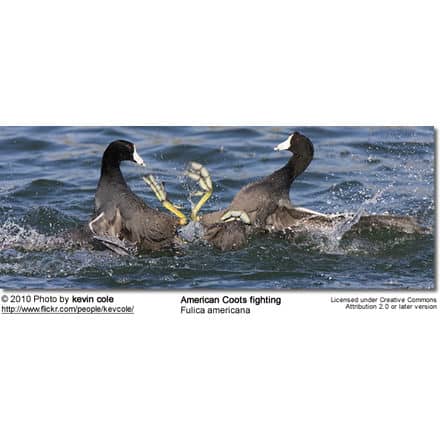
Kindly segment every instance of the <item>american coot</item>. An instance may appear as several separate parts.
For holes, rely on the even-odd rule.
[[[135,244],[139,250],[154,251],[171,247],[176,243],[177,229],[181,224],[186,223],[186,217],[164,197],[161,201],[167,209],[171,208],[178,217],[172,216],[150,207],[141,199],[130,190],[120,170],[120,162],[125,161],[132,161],[140,165],[145,164],[137,152],[134,143],[122,140],[118,140],[111,143],[105,151],[102,159],[101,174],[95,196],[95,211],[94,218],[89,222],[88,226],[94,237],[116,252],[124,253],[124,241]]]
[[[274,150],[289,150],[292,154],[292,156],[286,165],[264,178],[255,182],[249,184],[242,188],[236,195],[227,209],[218,212],[207,214],[201,217],[200,221],[206,225],[216,223],[229,217],[228,212],[243,211],[249,216],[251,226],[259,228],[265,228],[268,216],[272,215],[281,207],[287,206],[292,207],[290,200],[289,193],[292,183],[309,165],[313,158],[314,150],[312,142],[305,136],[295,131],[286,141],[278,145]]]
[[[202,206],[198,203],[192,213],[191,217],[200,221],[205,228],[205,238],[215,246],[223,250],[228,250],[243,247],[247,242],[248,235],[265,231],[268,218],[284,207],[294,208],[290,201],[289,193],[292,183],[308,166],[312,160],[314,151],[312,142],[305,136],[295,131],[286,141],[278,145],[274,150],[291,150],[292,156],[286,165],[265,178],[247,185],[237,193],[228,208],[198,217],[198,212]],[[191,162],[188,176],[199,183],[206,192],[200,201],[205,202],[212,193],[212,185],[210,191],[206,191],[206,181],[211,182],[208,172],[197,163]]]
[[[204,227],[205,233],[205,238],[215,246],[223,250],[227,250],[243,247],[247,242],[248,237],[259,232],[264,233],[268,232],[290,234],[328,227],[336,227],[343,232],[351,231],[352,233],[375,230],[391,229],[406,233],[420,233],[426,231],[413,217],[407,216],[373,215],[325,214],[292,205],[289,194],[292,182],[306,170],[313,158],[314,148],[309,138],[295,131],[287,140],[275,147],[276,151],[288,150],[293,154],[286,165],[261,180],[248,184],[239,191],[227,209],[198,216],[201,205],[197,204],[191,218],[199,220]],[[212,185],[207,192],[205,181],[211,182],[208,172],[199,164],[191,163],[188,176],[194,180],[198,181],[202,189],[206,191],[205,195],[201,200],[206,201],[212,193]]]

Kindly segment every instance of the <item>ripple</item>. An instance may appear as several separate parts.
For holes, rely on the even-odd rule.
[[[52,234],[73,228],[78,225],[78,220],[65,214],[58,210],[50,207],[44,207],[31,208],[21,220],[28,226],[33,227],[39,232],[45,234]]]
[[[159,153],[156,153],[157,158],[164,162],[173,161],[178,161],[184,163],[191,161],[196,161],[200,162],[207,163],[214,152],[212,148],[208,147],[202,148],[198,145],[184,144],[176,144],[178,145],[168,146],[164,148],[161,148]]]
[[[210,127],[209,129],[198,133],[198,135],[206,137],[213,137],[216,139],[223,139],[223,140],[231,138],[235,140],[238,138],[244,138],[247,140],[250,138],[257,138],[261,136],[260,132],[254,128],[246,128],[240,127],[234,128],[214,127]]]
[[[62,181],[57,180],[45,179],[38,179],[32,181],[23,188],[11,193],[12,196],[16,197],[27,198],[36,196],[41,197],[46,196],[50,194],[54,194],[65,188],[71,188],[72,185]]]
[[[36,152],[44,150],[45,151],[55,151],[60,147],[55,143],[49,142],[38,139],[35,139],[27,137],[12,137],[14,138],[4,139],[1,142],[2,148],[6,148],[8,147],[14,150],[14,155],[22,153]]]

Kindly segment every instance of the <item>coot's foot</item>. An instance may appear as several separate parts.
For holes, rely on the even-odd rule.
[[[202,196],[192,210],[191,217],[192,221],[199,221],[198,213],[202,207],[207,201],[211,196],[213,192],[213,188],[212,181],[210,175],[208,171],[204,166],[199,163],[195,162],[190,162],[186,171],[185,170],[185,175],[191,179],[198,183],[202,191],[192,195]]]
[[[155,177],[151,175],[144,176],[143,179],[147,185],[149,185],[151,189],[158,199],[162,204],[164,208],[168,210],[178,217],[180,225],[186,225],[188,222],[187,218],[184,213],[182,213],[180,209],[170,201],[169,202],[168,197],[164,187],[163,183],[157,181]]]

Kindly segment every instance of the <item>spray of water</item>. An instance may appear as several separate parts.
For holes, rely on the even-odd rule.
[[[341,241],[345,233],[349,231],[352,227],[358,223],[361,217],[367,213],[370,207],[376,205],[379,199],[388,188],[383,188],[385,189],[378,190],[373,196],[362,203],[354,214],[346,214],[344,218],[334,224],[331,228],[323,229],[322,232],[326,239],[322,243],[322,250],[328,253],[340,254],[344,252],[340,248]]]
[[[179,237],[183,239],[184,241],[189,242],[193,242],[202,238],[203,236],[203,226],[198,222],[190,221],[187,225],[183,226],[179,231]]]
[[[9,219],[0,226],[0,250],[15,249],[22,249],[28,251],[44,251],[68,247],[68,244],[65,239],[60,236],[47,236],[38,232],[33,228],[28,226],[26,227],[20,225]]]

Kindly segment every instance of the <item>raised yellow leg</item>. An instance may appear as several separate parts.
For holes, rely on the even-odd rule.
[[[179,218],[179,223],[182,225],[186,225],[188,222],[186,215],[180,211],[181,210],[168,200],[166,191],[162,183],[158,182],[152,174],[142,177],[145,182],[151,189],[155,195],[162,204],[163,207],[171,212]]]
[[[191,214],[191,218],[193,221],[197,221],[200,219],[198,215],[198,213],[201,209],[202,207],[212,195],[212,190],[203,195],[192,210]]]
[[[195,162],[190,162],[187,169],[185,173],[189,178],[197,182],[200,187],[203,190],[192,195],[200,195],[202,196],[197,203],[193,208],[191,214],[191,218],[194,222],[199,220],[198,213],[202,207],[207,201],[211,196],[213,192],[213,188],[212,181],[210,175],[208,171],[204,166],[199,163]]]

